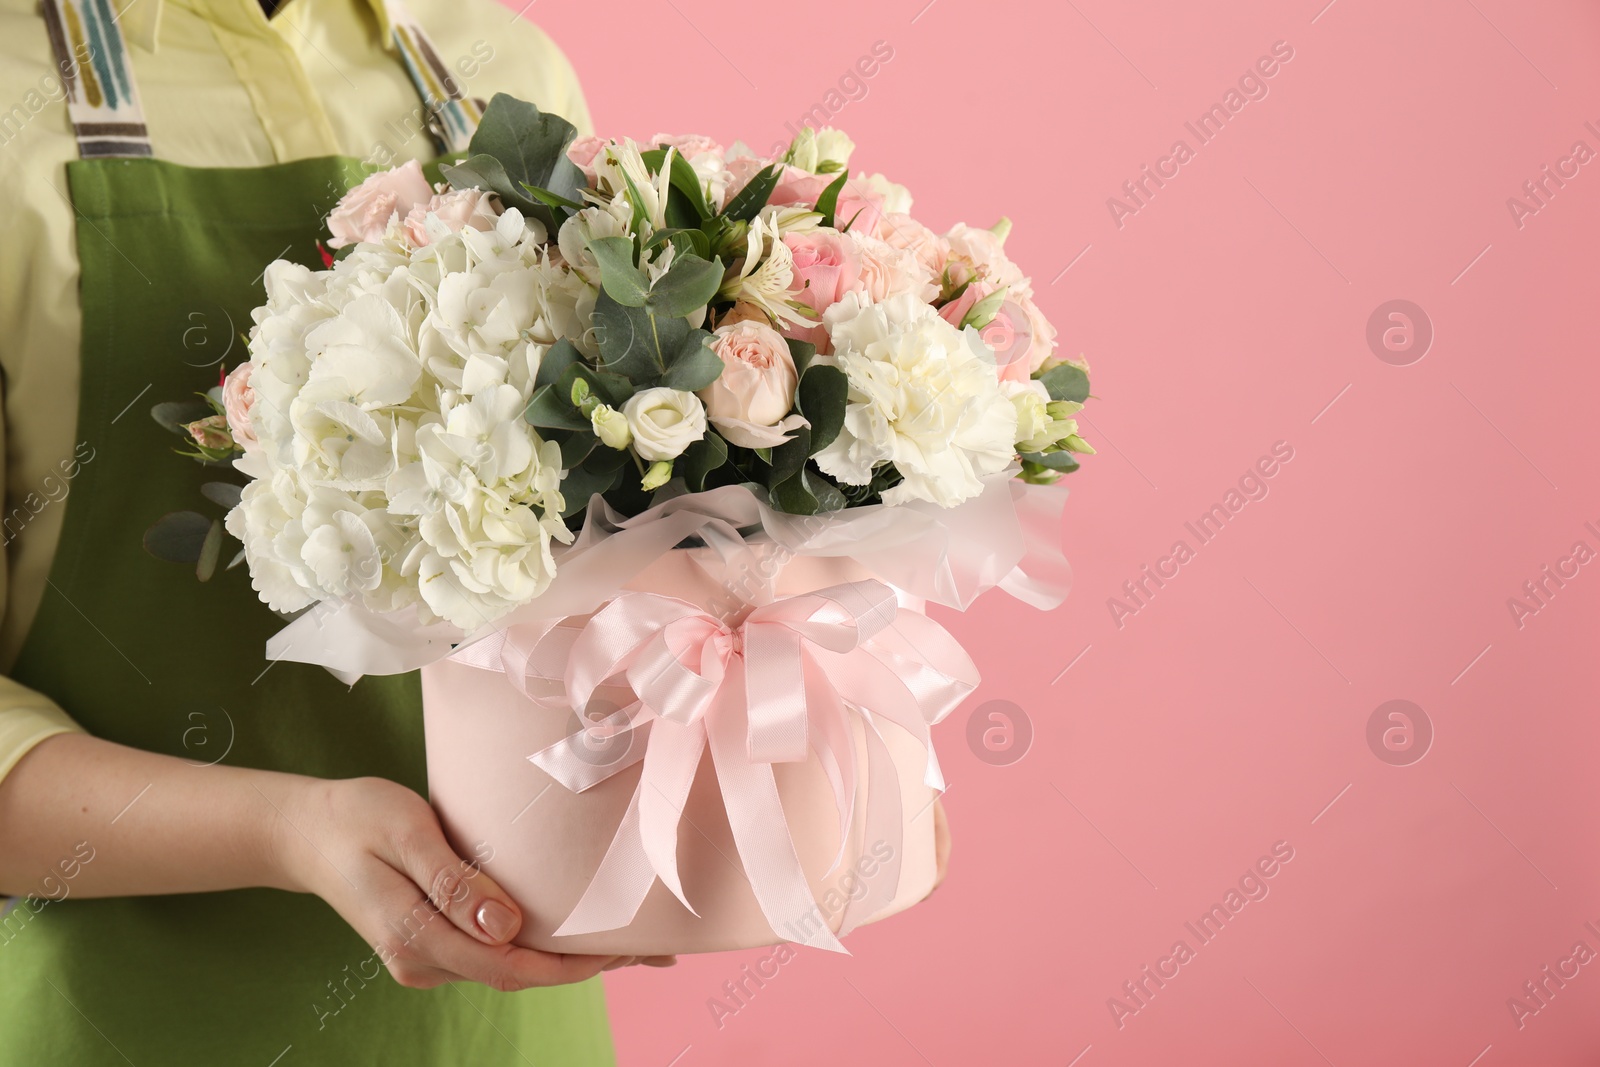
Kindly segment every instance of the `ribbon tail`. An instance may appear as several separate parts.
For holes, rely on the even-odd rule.
[[[637,702],[597,722],[593,722],[526,758],[570,791],[580,793],[645,759],[654,722],[642,705]],[[597,736],[601,746],[617,745],[619,736],[625,739],[627,747],[620,752],[594,745]],[[643,729],[643,743],[633,733]]]
[[[632,922],[655,880],[655,872],[644,849],[640,834],[641,785],[632,796],[628,808],[593,878],[575,907],[553,935],[560,936],[601,932],[620,928]]]
[[[807,698],[809,705],[822,710],[814,718],[813,748],[833,792],[839,823],[839,847],[826,874],[831,875],[843,861],[848,849],[857,796],[856,756],[850,713],[820,667],[808,656],[806,666]]]
[[[677,849],[679,824],[705,745],[705,730],[699,725],[685,727],[666,719],[657,719],[652,727],[640,785],[640,833],[644,850],[656,875],[673,892],[683,907],[699,918],[699,914],[689,903],[682,887],[677,864]]]
[[[726,686],[719,706],[707,717],[709,742],[736,848],[757,901],[773,932],[783,939],[849,955],[830,928],[827,919],[815,902],[788,828],[771,765],[751,761],[746,750],[745,722],[739,686]]]

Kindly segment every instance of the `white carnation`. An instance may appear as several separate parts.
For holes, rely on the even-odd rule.
[[[913,294],[901,294],[876,305],[851,292],[825,312],[824,321],[834,348],[832,357],[822,357],[845,371],[849,384],[843,430],[815,459],[822,471],[847,484],[868,484],[876,467],[891,462],[904,479],[882,495],[886,505],[924,499],[949,508],[982,492],[982,477],[1005,469],[1013,460],[1018,411],[1000,388],[993,357],[974,330],[959,331]]]

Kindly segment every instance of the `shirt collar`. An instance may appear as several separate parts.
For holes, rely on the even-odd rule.
[[[119,10],[117,21],[122,28],[125,39],[131,44],[153,53],[157,50],[161,18],[166,0],[117,0],[116,5]],[[393,26],[386,0],[366,0],[378,23],[379,37],[386,49],[393,49]],[[219,0],[225,2],[258,7],[260,0]],[[198,14],[205,15],[204,5],[193,5]]]

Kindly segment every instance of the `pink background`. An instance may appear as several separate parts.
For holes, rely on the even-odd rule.
[[[802,6],[694,0],[606,8],[544,0],[527,11],[560,41],[581,73],[601,132],[636,135],[692,129],[766,148],[881,39],[894,55],[833,121],[862,145],[855,163],[909,184],[928,224],[1015,219],[1009,250],[1034,275],[1043,308],[1096,370],[1087,434],[1102,450],[1074,478],[1065,535],[1078,583],[1066,607],[1044,616],[995,594],[967,616],[944,619],[976,656],[987,683],[941,730],[955,843],[953,873],[930,903],[851,938],[852,958],[803,953],[717,1026],[707,1002],[765,952],[687,959],[673,971],[612,975],[610,989],[622,1062],[631,1065],[1000,1064],[1564,1065],[1600,1058],[1600,962],[1584,966],[1519,1026],[1506,1002],[1584,943],[1600,952],[1600,832],[1594,636],[1600,616],[1600,562],[1585,566],[1519,627],[1506,602],[1580,540],[1600,551],[1594,398],[1600,386],[1592,333],[1600,163],[1587,165],[1519,228],[1505,202],[1581,139],[1600,151],[1600,9],[1579,0],[1526,5],[1509,0],[1241,0],[1165,4],[821,0]],[[1279,40],[1294,59],[1120,229],[1105,202],[1169,146]],[[1120,1029],[1106,1002],[1181,939],[1200,944],[1186,928],[1280,840],[1295,858]],[[1106,601],[1191,534],[1185,529],[1281,440],[1294,459],[1120,629]],[[1397,297],[1421,305],[1436,331],[1426,356],[1405,367],[1379,361],[1365,339],[1373,309]],[[1419,704],[1436,735],[1420,762],[1391,766],[1368,748],[1367,719],[1391,698]],[[979,761],[964,740],[974,707],[1010,700],[1033,724],[1032,750],[1006,767]]]

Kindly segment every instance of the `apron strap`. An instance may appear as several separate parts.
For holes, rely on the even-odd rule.
[[[123,33],[109,0],[40,0],[40,9],[67,94],[69,114],[82,158],[150,157],[153,153]],[[459,83],[440,60],[432,42],[401,0],[384,0],[394,41],[429,116],[429,130],[446,152],[465,151],[482,115],[483,103],[464,94]]]
[[[407,70],[432,119],[430,126],[435,138],[447,152],[465,152],[482,116],[483,106],[481,102],[464,94],[459,83],[441,61],[431,41],[401,0],[383,0],[394,41],[404,61]]]
[[[122,30],[108,0],[40,0],[41,12],[67,95],[69,115],[82,158],[148,157],[153,154]]]

